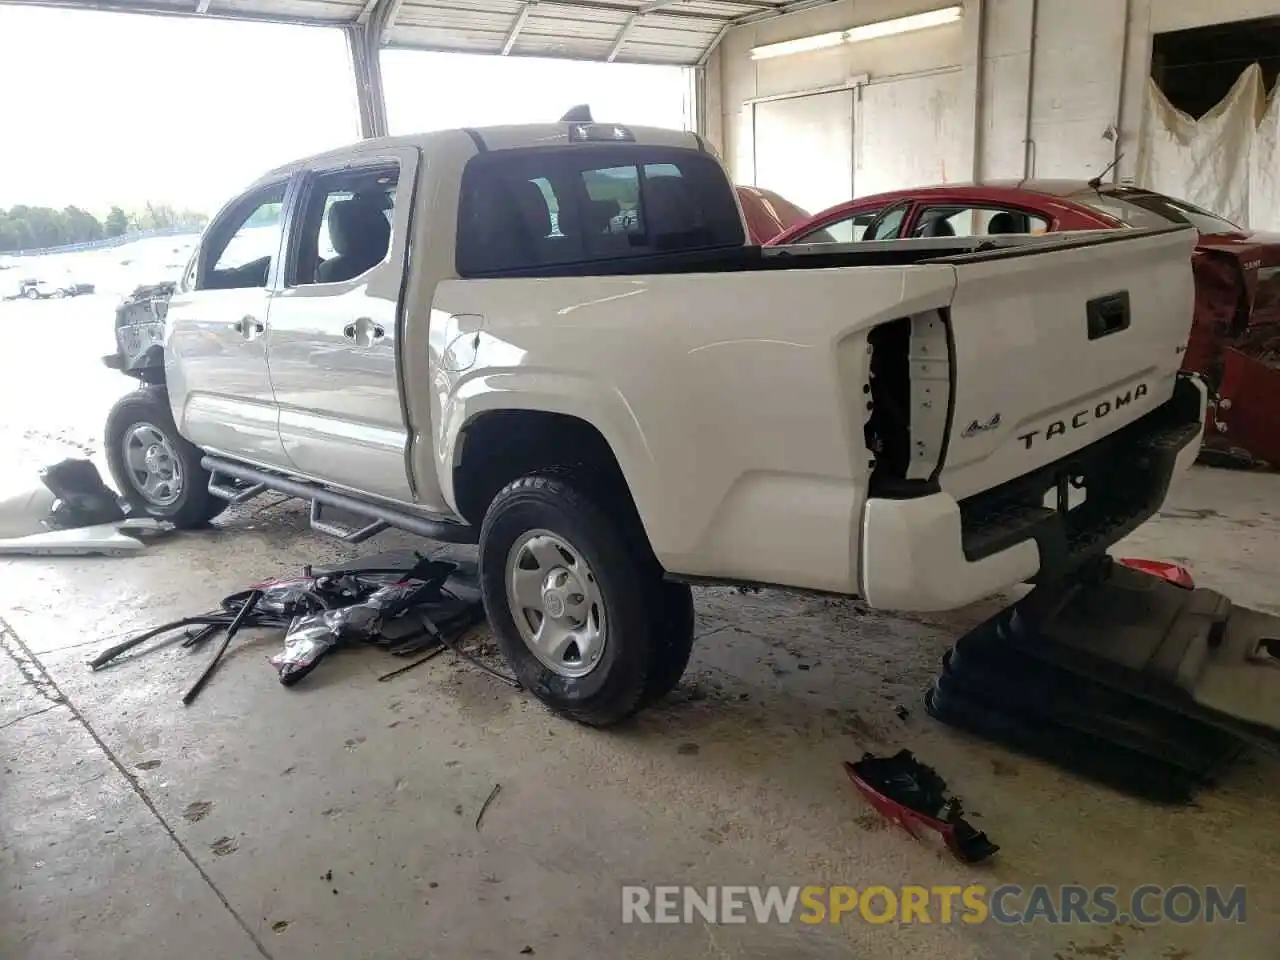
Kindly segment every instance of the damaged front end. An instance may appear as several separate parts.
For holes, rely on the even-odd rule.
[[[116,308],[115,329],[117,352],[102,358],[104,365],[148,384],[162,384],[164,377],[163,336],[168,304],[176,286],[171,280],[157,284],[139,286]]]

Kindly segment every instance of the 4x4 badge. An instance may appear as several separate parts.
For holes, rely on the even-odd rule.
[[[966,438],[972,437],[980,433],[987,432],[1000,426],[1001,422],[1001,415],[997,413],[984,423],[974,420],[963,431],[962,436]]]

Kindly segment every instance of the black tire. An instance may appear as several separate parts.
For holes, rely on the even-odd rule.
[[[659,614],[651,652],[651,660],[642,700],[642,706],[647,706],[663,698],[677,687],[687,668],[693,648],[695,625],[695,612],[691,590],[687,584],[663,580],[658,586],[655,604]]]
[[[24,295],[28,300],[36,300],[40,298],[40,294],[36,288],[29,288]]]
[[[648,549],[621,511],[603,506],[610,500],[580,478],[556,473],[527,476],[511,482],[498,493],[486,512],[480,531],[479,571],[486,612],[505,658],[522,684],[555,712],[588,725],[602,727],[618,723],[645,705],[655,653],[655,627],[659,619],[649,603],[659,586],[660,571]],[[519,633],[508,598],[506,579],[508,555],[520,536],[532,530],[546,530],[574,546],[591,570],[604,607],[606,638],[599,662],[587,675],[571,679],[554,672],[535,656]]]
[[[179,434],[173,419],[167,394],[162,387],[147,386],[125,396],[115,404],[108,415],[105,430],[106,455],[110,472],[120,494],[139,513],[170,522],[181,529],[192,529],[204,526],[227,506],[227,502],[211,495],[208,489],[210,474],[201,465],[202,451]],[[183,481],[180,493],[173,502],[160,504],[151,501],[134,483],[125,460],[124,445],[126,436],[138,425],[149,425],[164,436],[181,468]]]

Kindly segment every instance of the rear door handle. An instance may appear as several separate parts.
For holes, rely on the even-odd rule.
[[[365,347],[375,344],[385,338],[385,328],[380,324],[376,324],[369,318],[359,318],[358,320],[345,326],[343,330],[344,337],[357,345]]]
[[[233,324],[233,329],[242,336],[245,340],[252,340],[265,331],[265,324],[249,314]]]

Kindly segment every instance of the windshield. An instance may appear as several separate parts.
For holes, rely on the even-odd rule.
[[[1133,188],[1114,188],[1102,193],[1091,189],[1077,193],[1069,198],[1117,219],[1134,228],[1164,227],[1170,223],[1191,224],[1202,234],[1242,233],[1241,229],[1233,223],[1184,201],[1163,195]]]

